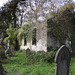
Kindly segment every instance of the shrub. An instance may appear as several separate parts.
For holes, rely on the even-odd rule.
[[[57,47],[52,48],[51,52],[52,51],[56,51],[60,48],[56,46]]]
[[[41,61],[52,63],[54,61],[55,53],[57,52],[53,51],[48,52],[40,51],[37,52],[31,51],[30,56],[28,56],[29,60],[33,63]]]
[[[45,58],[43,60],[47,62],[51,63],[55,60],[54,59],[56,52],[54,51],[49,51],[51,52],[47,52]]]

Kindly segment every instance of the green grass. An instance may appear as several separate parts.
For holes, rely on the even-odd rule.
[[[74,54],[70,57],[73,57],[71,59],[70,70],[70,75],[75,75],[75,54]]]
[[[16,52],[16,55],[18,56],[14,57],[8,57],[8,60],[5,60],[5,63],[3,63],[3,66],[6,71],[7,71],[7,75],[54,75],[54,68],[55,70],[54,66],[55,64],[54,63],[50,64],[46,62],[40,62],[32,63],[32,62],[28,60],[29,59],[25,57],[25,52]]]
[[[16,54],[17,56],[12,57],[8,57],[8,60],[4,60],[3,63],[4,61],[3,66],[7,73],[7,75],[54,75],[55,68],[55,64],[54,63],[50,64],[49,63],[40,61],[41,62],[32,63],[32,61],[31,61],[27,58],[25,56],[25,52],[18,52],[20,51],[16,52]],[[75,70],[74,72],[75,68],[75,55],[72,55],[71,63],[70,70],[70,75],[75,75]]]

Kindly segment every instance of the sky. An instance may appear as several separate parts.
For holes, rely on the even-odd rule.
[[[4,5],[2,4],[4,4],[9,1],[11,0],[0,0],[0,7]],[[75,0],[73,0],[74,1],[75,3]]]
[[[0,7],[4,5],[2,4],[4,4],[10,0],[0,0]]]

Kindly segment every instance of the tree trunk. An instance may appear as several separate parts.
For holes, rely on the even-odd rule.
[[[1,57],[0,59],[0,75],[6,75],[6,73],[1,63]]]

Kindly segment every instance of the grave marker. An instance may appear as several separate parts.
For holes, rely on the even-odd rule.
[[[30,49],[28,47],[26,50],[26,56],[29,56],[30,54]]]
[[[68,48],[64,45],[60,47],[57,52],[55,58],[55,75],[69,75],[69,71],[70,59],[70,53]]]

